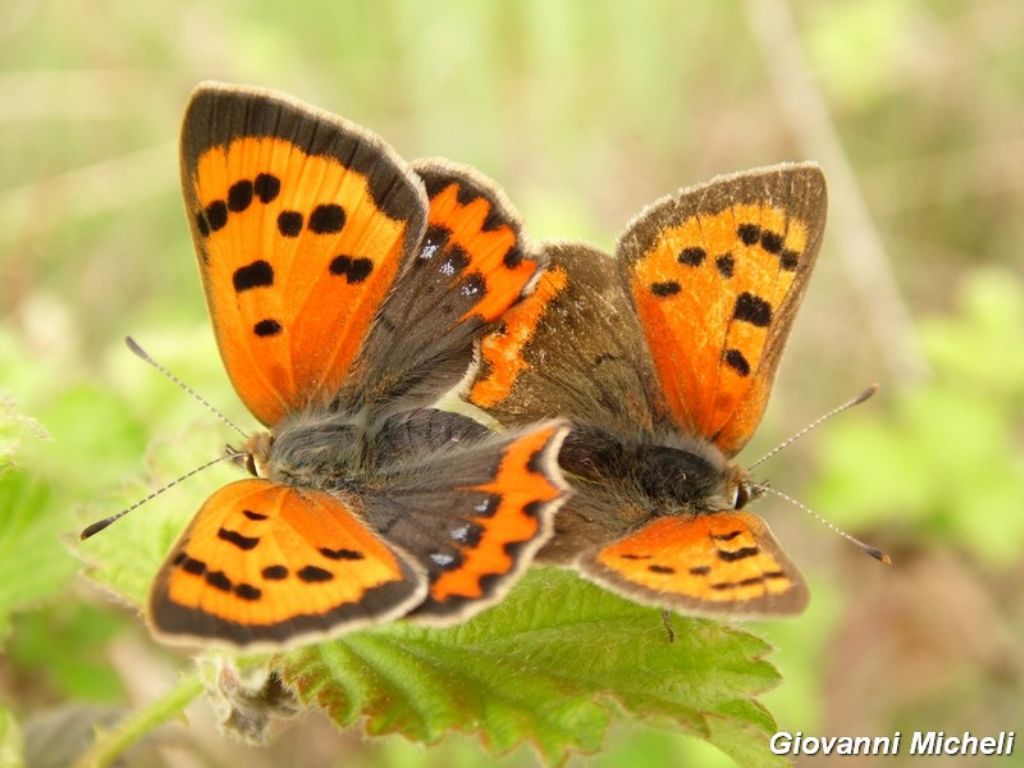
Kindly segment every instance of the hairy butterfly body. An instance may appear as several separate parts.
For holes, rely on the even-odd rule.
[[[658,201],[636,217],[619,240],[615,260],[584,245],[563,243],[546,246],[547,267],[530,296],[504,316],[501,326],[481,341],[481,365],[466,387],[466,398],[508,426],[560,414],[573,421],[559,460],[576,493],[556,516],[556,534],[537,557],[543,561],[576,566],[586,577],[638,601],[695,614],[765,616],[798,613],[807,602],[806,585],[761,518],[744,508],[764,491],[733,459],[752,435],[763,413],[782,350],[820,246],[826,210],[825,182],[817,165],[781,165],[718,179]]]

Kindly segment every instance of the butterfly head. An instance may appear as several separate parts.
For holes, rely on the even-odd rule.
[[[765,486],[754,481],[747,470],[736,463],[730,462],[726,467],[723,474],[722,495],[726,503],[720,510],[741,510],[748,504],[762,496],[765,492]]]
[[[273,434],[266,432],[258,432],[248,437],[240,450],[228,445],[226,448],[226,452],[236,464],[242,467],[251,475],[258,478],[268,478],[270,474],[270,457],[274,439]]]

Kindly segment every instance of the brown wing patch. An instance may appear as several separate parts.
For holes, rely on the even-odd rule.
[[[209,308],[221,353],[234,386],[250,410],[265,424],[276,424],[289,412],[330,402],[345,380],[372,321],[401,266],[422,233],[426,208],[420,182],[381,141],[362,129],[276,94],[206,84],[195,91],[182,128],[182,183]]]
[[[467,399],[479,408],[488,409],[502,402],[511,392],[520,374],[530,366],[524,354],[525,348],[532,338],[553,300],[564,291],[568,283],[568,276],[564,268],[554,267],[543,272],[533,292],[505,314],[499,328],[482,339],[480,349],[482,364],[482,375],[472,384]]]
[[[367,528],[347,504],[327,493],[278,486],[265,480],[251,479],[234,482],[211,495],[172,550],[154,582],[149,603],[149,621],[156,635],[167,642],[193,644],[212,642],[227,646],[277,648],[400,616],[422,600],[426,588],[424,572]]]
[[[807,601],[807,591],[797,570],[781,550],[763,521],[757,516],[746,513],[713,513],[692,518],[672,517],[659,518],[630,535],[600,549],[579,562],[585,575],[631,598],[654,605],[699,614],[785,615],[801,612]]]
[[[817,254],[824,223],[824,180],[814,166],[787,166],[721,180],[656,205],[633,223],[619,244],[625,276],[673,421],[681,430],[713,440],[726,455],[734,455],[749,439],[761,419],[784,343]]]

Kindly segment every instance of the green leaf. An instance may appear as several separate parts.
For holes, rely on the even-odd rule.
[[[74,562],[58,537],[69,523],[69,517],[55,509],[49,484],[20,469],[12,469],[0,474],[0,640],[9,632],[11,613],[59,593],[74,574]]]
[[[36,421],[19,413],[14,399],[0,391],[0,471],[13,462],[13,458],[26,438],[32,438],[44,441],[48,436],[44,428]]]
[[[24,754],[23,741],[20,729],[14,716],[7,708],[0,707],[0,768],[22,768],[24,764]]]
[[[536,568],[498,605],[465,624],[445,629],[426,629],[402,622],[345,636],[341,640],[297,651],[279,659],[281,672],[307,702],[319,704],[340,727],[362,719],[369,734],[399,733],[416,742],[435,743],[452,729],[477,733],[491,752],[502,753],[527,740],[550,762],[561,762],[573,751],[593,752],[601,748],[610,724],[625,717],[702,737],[745,766],[785,765],[768,751],[767,740],[776,727],[770,715],[752,698],[776,685],[779,674],[763,658],[770,646],[751,634],[707,620],[673,618],[677,639],[670,643],[658,611],[623,600],[562,570]]]

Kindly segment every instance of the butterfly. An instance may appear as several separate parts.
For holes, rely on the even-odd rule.
[[[567,493],[555,458],[568,428],[554,420],[498,436],[468,417],[427,407],[462,378],[474,355],[474,342],[519,296],[540,265],[521,236],[518,218],[496,185],[470,169],[435,159],[408,165],[381,139],[359,126],[271,91],[204,82],[194,91],[184,117],[181,139],[181,184],[213,330],[230,379],[243,403],[268,430],[250,436],[236,458],[252,475],[214,491],[173,546],[151,589],[146,615],[154,635],[167,642],[271,650],[328,638],[352,629],[406,616],[437,624],[462,620],[498,600],[551,534],[553,513]]]
[[[733,459],[754,433],[764,411],[782,351],[817,255],[825,222],[826,188],[821,170],[814,164],[786,164],[720,178],[654,202],[630,223],[618,241],[615,259],[581,244],[553,243],[543,249],[548,266],[529,297],[506,313],[499,327],[482,338],[480,367],[464,386],[464,397],[505,425],[522,424],[559,414],[574,424],[559,458],[575,494],[557,514],[555,536],[538,555],[538,561],[573,566],[589,579],[638,602],[697,615],[781,616],[801,611],[809,598],[805,583],[762,519],[745,508],[766,491]]]

